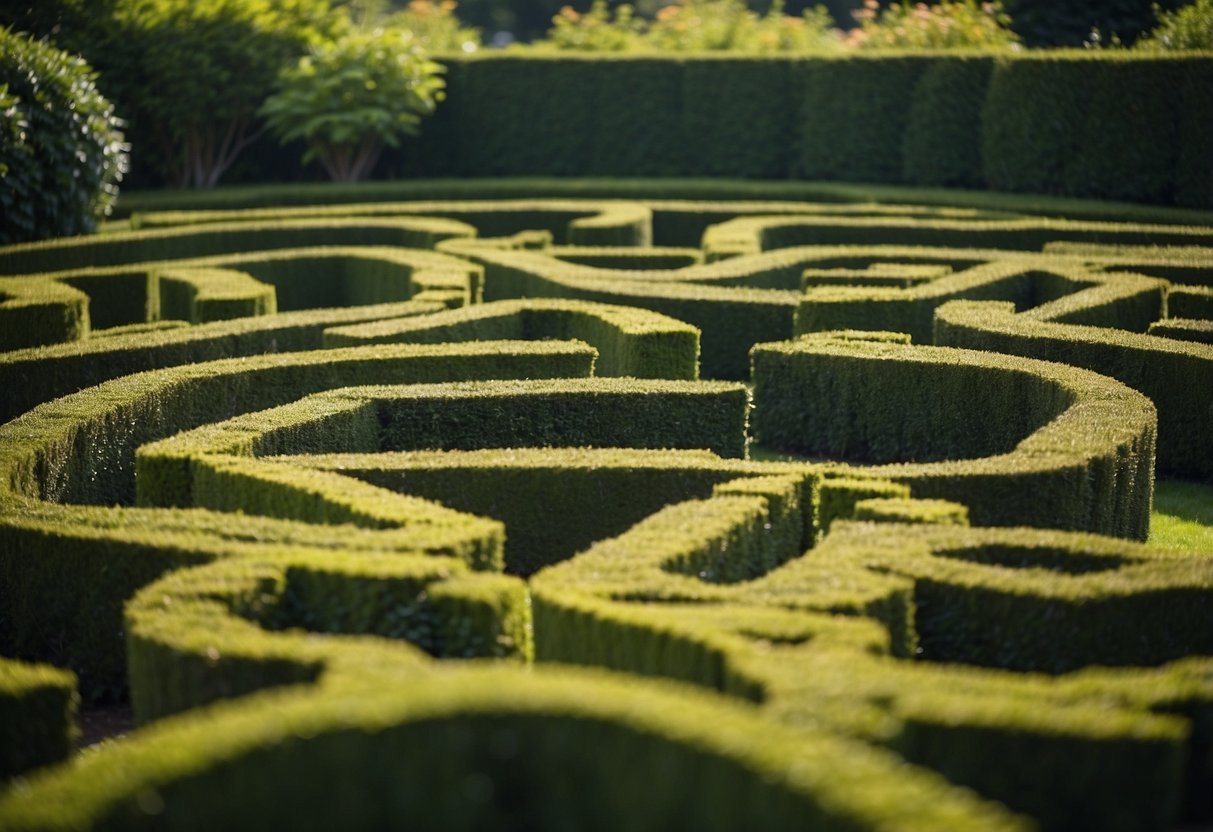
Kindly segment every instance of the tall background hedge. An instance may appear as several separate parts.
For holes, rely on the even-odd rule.
[[[443,58],[448,95],[419,137],[384,155],[375,178],[534,175],[628,177],[699,176],[739,178],[829,180],[953,187],[1213,207],[1213,158],[1209,138],[1213,117],[1213,54],[1099,50],[1004,53],[860,53],[829,57],[659,56],[575,53],[484,52]],[[126,121],[133,165],[125,184],[139,189],[186,181],[177,146],[201,141],[217,128],[204,119],[188,126],[178,110],[214,115],[215,102],[174,100],[173,108],[146,94],[151,58],[130,45],[105,49],[98,85]],[[253,140],[223,177],[223,183],[319,179],[320,169],[299,166],[297,153],[259,135],[246,112],[257,98],[255,84],[243,93],[246,115],[229,115]],[[301,52],[311,32],[329,25],[318,0],[300,0],[297,45]],[[88,45],[86,22],[26,20],[54,31],[63,42]],[[232,90],[218,67],[210,84],[204,67],[190,72],[198,87],[230,98]],[[57,0],[47,8],[77,9],[82,0]],[[146,42],[162,42],[156,28]]]
[[[447,60],[448,98],[420,137],[386,159],[381,176],[527,175],[692,176],[830,180],[976,188],[1213,207],[1213,156],[1208,135],[1213,121],[1213,55],[1163,57],[1126,53],[1053,52],[997,57],[975,54],[917,54],[823,58],[651,58],[486,55]]]

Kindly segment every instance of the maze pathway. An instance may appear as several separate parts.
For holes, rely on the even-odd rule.
[[[863,203],[547,199],[464,200],[148,213],[107,234],[0,249],[0,771],[0,828],[542,828],[1163,829],[1213,818],[1213,552],[1164,551],[1147,546],[1155,477],[1213,483],[1213,227],[1031,216],[1002,210]],[[87,714],[130,705],[137,729],[73,755],[76,704]]]

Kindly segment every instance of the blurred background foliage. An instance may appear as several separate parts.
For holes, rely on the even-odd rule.
[[[108,101],[97,91],[95,73],[81,58],[54,47],[48,40],[33,40],[0,27],[0,186],[0,245],[89,232],[110,210],[128,161],[120,123]]]
[[[1213,0],[1001,0],[940,0],[932,4],[862,0],[640,0],[628,4],[604,0],[279,0],[277,0],[0,0],[0,24],[83,58],[96,73],[95,86],[113,106],[133,151],[126,184],[136,187],[175,186],[209,187],[219,182],[266,181],[324,177],[320,164],[300,169],[299,158],[323,156],[304,130],[268,129],[264,104],[302,60],[360,33],[409,31],[410,51],[418,56],[472,53],[496,47],[537,51],[625,51],[646,54],[701,52],[828,54],[851,49],[976,49],[988,52],[1062,46],[1163,50],[1213,48]],[[399,138],[391,101],[380,94],[354,122],[379,135],[370,138],[389,145]],[[371,66],[353,67],[363,54],[370,63],[373,49],[348,53],[342,70],[370,78]],[[437,88],[431,71],[411,82]],[[323,96],[298,96],[298,102],[323,101]],[[0,105],[11,110],[12,89]]]

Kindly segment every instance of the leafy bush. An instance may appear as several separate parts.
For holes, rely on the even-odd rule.
[[[785,16],[783,0],[775,0],[767,14],[760,15],[748,9],[743,0],[678,0],[660,10],[651,21],[636,15],[632,5],[622,4],[611,13],[605,0],[595,0],[589,12],[581,14],[567,5],[555,16],[545,44],[563,50],[688,52],[731,51],[754,53],[819,52],[837,46],[832,20],[823,7],[807,9],[802,17]]]
[[[672,51],[698,51],[731,50],[762,53],[816,51],[835,45],[836,41],[832,31],[833,21],[822,7],[806,9],[803,16],[798,18],[783,14],[784,3],[780,0],[773,1],[769,12],[763,16],[750,12],[740,0],[680,0],[660,11],[650,30],[649,40],[658,49]]]
[[[451,0],[436,2],[432,0],[411,0],[406,9],[391,16],[386,22],[387,27],[409,29],[419,44],[431,53],[456,52],[475,52],[481,44],[480,31],[475,28],[465,27],[455,13],[457,4]]]
[[[880,13],[878,0],[865,0],[864,8],[854,13],[861,26],[849,33],[848,40],[853,46],[866,49],[941,49],[986,48],[1000,49],[1014,46],[1020,40],[1009,28],[1010,19],[1003,11],[1000,2],[978,2],[974,0],[944,0],[937,5],[930,6],[922,2],[911,5],[908,0],[892,5]]]
[[[0,245],[93,231],[96,219],[109,213],[127,163],[126,146],[111,104],[96,90],[94,73],[85,60],[5,28],[0,30],[0,201],[4,221],[0,226]]]
[[[443,92],[442,67],[428,59],[410,31],[402,29],[383,29],[368,33],[353,33],[333,43],[317,48],[281,74],[277,91],[260,108],[271,130],[284,142],[302,138],[308,145],[303,162],[318,159],[330,177],[341,182],[363,179],[372,170],[385,145],[398,146],[403,136],[418,133],[422,116],[432,113]]]
[[[154,145],[162,171],[180,186],[213,187],[258,132],[255,113],[272,89],[280,70],[303,54],[308,46],[331,38],[348,28],[348,18],[331,10],[327,0],[118,0],[106,69],[121,77],[121,101],[132,105],[131,117],[145,142]],[[145,150],[136,142],[136,153]]]
[[[1138,43],[1139,47],[1152,50],[1213,50],[1213,0],[1196,0],[1192,4],[1172,12],[1163,11],[1156,4],[1155,9],[1158,15],[1158,26]]]
[[[627,3],[620,6],[612,13],[608,8],[606,0],[594,0],[590,10],[584,14],[579,13],[570,6],[564,6],[552,20],[552,27],[548,32],[545,42],[558,49],[599,52],[604,51],[626,51],[641,48],[644,30],[643,20],[635,17],[633,7]]]

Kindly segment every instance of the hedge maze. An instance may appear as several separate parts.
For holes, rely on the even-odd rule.
[[[1213,818],[1213,552],[1172,552],[1146,546],[1156,477],[1213,483],[1213,226],[1138,218],[1027,216],[1016,203],[970,207],[882,202],[671,198],[652,184],[650,198],[459,198],[147,212],[104,234],[0,249],[0,774],[3,829],[150,828],[739,829],[1168,829]],[[74,754],[75,715],[129,701],[138,730]]]

